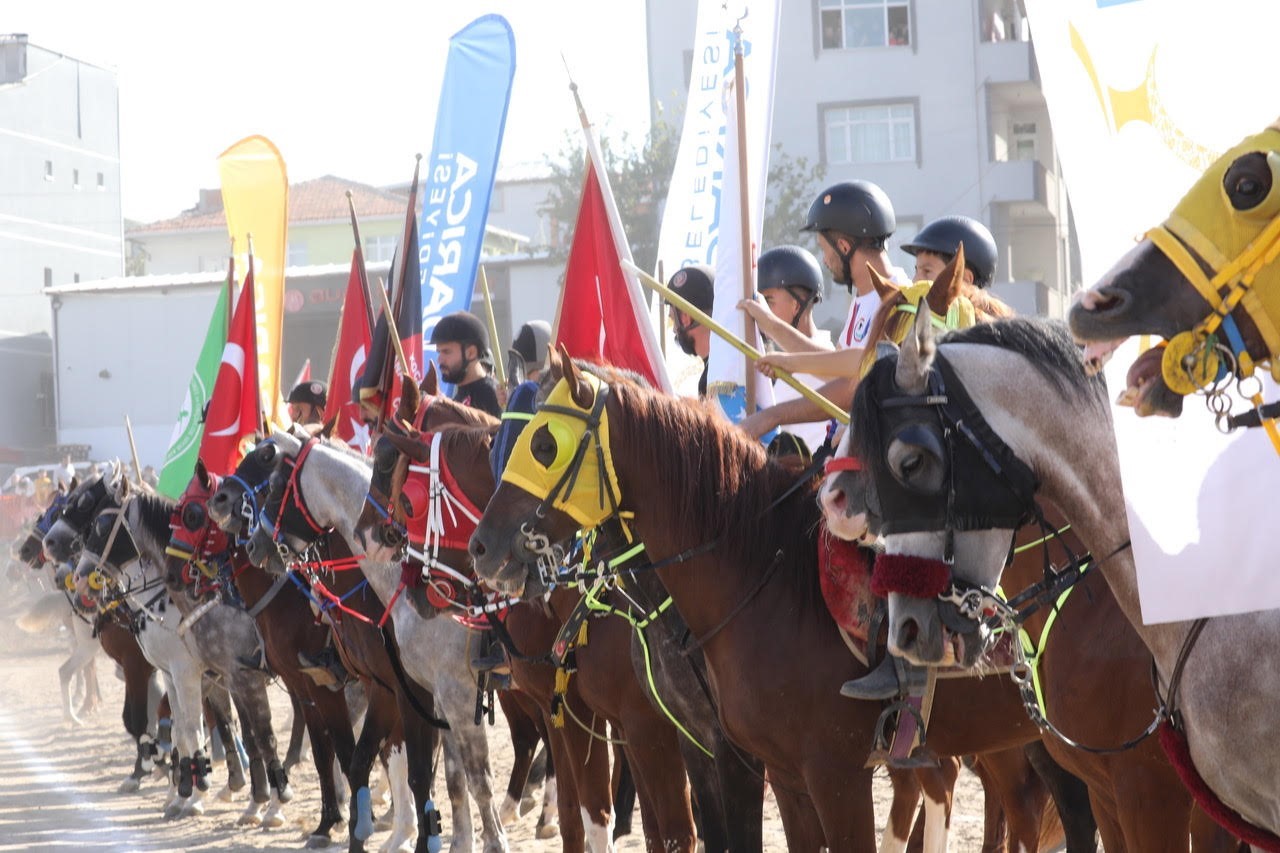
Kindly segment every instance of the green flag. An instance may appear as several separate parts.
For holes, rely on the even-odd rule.
[[[222,287],[216,302],[203,345],[176,422],[157,487],[160,494],[176,500],[185,490],[194,472],[204,426],[202,416],[213,390],[227,337],[228,288]]]

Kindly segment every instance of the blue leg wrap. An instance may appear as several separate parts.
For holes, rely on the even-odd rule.
[[[248,767],[250,763],[250,760],[240,735],[235,735],[234,740],[235,746],[241,762],[242,767]]]
[[[374,828],[372,815],[371,794],[368,786],[359,788],[354,801],[355,811],[355,818],[354,837],[362,843],[372,835]]]
[[[210,751],[212,760],[220,762],[225,761],[226,757],[225,749],[222,741],[220,727],[215,724],[210,731]]]

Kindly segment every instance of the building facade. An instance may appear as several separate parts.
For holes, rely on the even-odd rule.
[[[946,214],[965,214],[988,224],[1001,251],[993,291],[1023,313],[1062,316],[1074,291],[1079,288],[1078,250],[1024,14],[1016,0],[788,0],[782,3],[772,141],[788,154],[824,164],[827,184],[853,179],[868,179],[882,186],[894,203],[899,228],[890,244],[892,257],[911,272],[911,259],[899,250],[926,222]],[[647,0],[650,88],[655,108],[683,109],[692,59],[696,4],[682,0]],[[819,306],[824,326],[842,323],[849,303],[838,295]],[[815,247],[797,232],[797,242]]]
[[[0,329],[21,334],[51,331],[50,305],[41,290],[52,285],[121,275],[123,271],[123,224],[120,188],[117,73],[30,43],[25,34],[0,35],[0,173]]]

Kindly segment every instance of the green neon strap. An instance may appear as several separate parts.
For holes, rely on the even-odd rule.
[[[1068,524],[1052,534],[1043,537],[1034,541],[1015,548],[1013,552],[1016,555],[1042,545],[1046,543],[1056,536],[1061,535],[1071,529],[1071,525]]]
[[[1047,720],[1047,714],[1038,669],[1040,656],[1046,648],[1051,628],[1055,622],[1059,612],[1076,586],[1072,584],[1057,598],[1042,629],[1038,647],[1032,643],[1030,636],[1024,628],[1019,627],[1019,638],[1022,644],[1023,650],[1027,657],[1038,707],[1042,716]],[[1091,566],[1091,563],[1087,563],[1080,569],[1081,579]]]
[[[589,610],[618,616],[628,622],[636,632],[643,652],[647,682],[655,701],[666,717],[671,721],[678,731],[708,757],[714,757],[712,752],[705,747],[687,730],[666,705],[654,681],[652,664],[649,647],[644,629],[672,605],[673,601],[670,595],[653,611],[638,620],[628,611],[618,609],[598,599],[598,594],[605,586],[604,579],[600,578],[585,592],[584,597]],[[629,551],[625,556],[629,557],[643,550],[643,545],[639,544]]]
[[[534,413],[514,412],[504,411],[500,416],[500,420],[506,421],[507,420],[531,421],[534,417]]]
[[[935,328],[942,330],[950,330],[947,322],[931,311],[930,316],[931,321]],[[895,310],[905,313],[913,315],[917,314],[917,306],[909,303],[906,303],[896,306]]]

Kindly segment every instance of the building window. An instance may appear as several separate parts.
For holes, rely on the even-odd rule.
[[[105,189],[105,180],[104,173],[98,171],[97,176],[97,187],[100,191]]]
[[[43,280],[45,288],[52,287],[53,283],[53,272],[51,268],[45,267],[43,270]]]
[[[364,238],[364,248],[365,262],[369,263],[392,260],[396,247],[396,237],[392,235],[379,235]]]
[[[504,188],[500,185],[495,185],[490,196],[490,203],[489,212],[496,213],[504,212],[505,208],[505,197]]]
[[[1036,142],[1037,126],[1036,122],[1016,122],[1011,122],[1011,129],[1008,156],[1010,160],[1036,160]]]
[[[830,164],[858,164],[911,161],[916,159],[916,117],[914,103],[897,103],[882,105],[826,108],[823,112],[826,162]]]
[[[78,169],[73,169],[72,176],[73,174],[73,188],[78,189],[80,188],[79,171]]]
[[[820,0],[820,20],[822,31],[822,48],[830,49],[894,46],[910,45],[910,27],[909,0]]]
[[[44,179],[47,181],[53,181],[53,162],[50,160],[46,160],[44,166]]]
[[[307,264],[308,258],[307,244],[289,242],[287,248],[287,266],[303,266]]]

